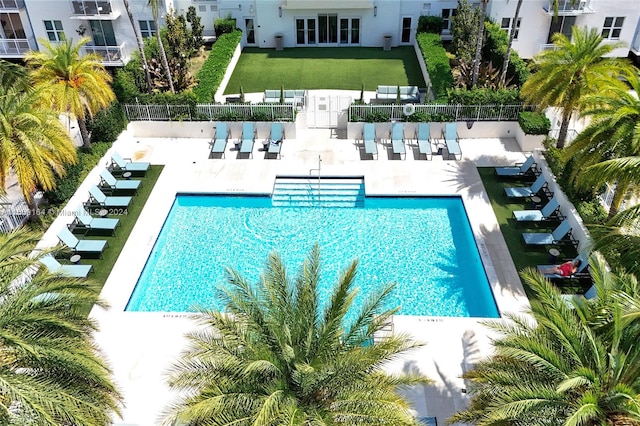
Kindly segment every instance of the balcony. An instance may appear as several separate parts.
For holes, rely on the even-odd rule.
[[[71,2],[72,6],[71,19],[81,19],[104,20],[115,20],[120,16],[120,12],[112,8],[112,2],[103,0],[98,1],[96,0],[89,0],[85,1],[79,0],[74,0]]]
[[[576,16],[586,14],[591,14],[595,13],[595,10],[591,8],[589,0],[558,0],[557,16]],[[555,15],[555,10],[553,6],[554,1],[550,0],[547,5],[543,8],[547,14],[552,16]]]
[[[12,39],[0,38],[0,57],[5,58],[22,58],[25,53],[31,50],[35,50],[35,43],[34,39]]]
[[[120,46],[99,46],[85,45],[83,48],[85,54],[95,54],[102,58],[103,65],[108,66],[123,66],[125,63],[123,55],[124,42]]]
[[[9,10],[17,10],[21,9],[25,7],[24,2],[24,0],[0,0],[0,10],[6,11]]]

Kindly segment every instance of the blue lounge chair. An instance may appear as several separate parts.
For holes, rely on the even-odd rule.
[[[89,190],[90,196],[90,203],[94,205],[94,203],[106,208],[110,207],[115,208],[122,208],[127,207],[131,201],[132,197],[128,196],[106,196],[97,186],[93,185]]]
[[[574,307],[574,305],[579,305],[585,301],[595,299],[597,296],[597,289],[594,283],[583,295],[577,294],[562,294],[561,296],[566,303],[571,307]]]
[[[58,262],[52,255],[45,255],[38,260],[52,273],[59,273],[68,277],[79,278],[86,278],[92,269],[92,265],[63,265]]]
[[[208,158],[213,158],[213,154],[219,154],[222,159],[225,155],[225,151],[229,136],[229,131],[226,123],[222,122],[216,123],[216,131],[214,139],[211,145],[210,157]]]
[[[377,149],[376,140],[375,123],[364,123],[363,130],[362,138],[365,151],[365,154],[370,154],[373,159],[374,155],[377,158],[378,153]]]
[[[282,144],[284,140],[284,133],[282,123],[278,122],[274,122],[276,123],[271,123],[271,127],[269,140],[267,152],[269,154],[275,154],[275,158],[280,158],[280,152]]]
[[[558,216],[560,206],[558,200],[554,196],[541,210],[524,210],[514,211],[513,215],[517,222],[517,223],[528,222],[542,222],[552,220]]]
[[[151,164],[147,162],[134,162],[127,158],[123,158],[118,152],[113,152],[111,156],[112,163],[111,166],[111,171],[115,170],[122,173],[126,172],[146,174],[147,171]]]
[[[400,156],[401,159],[406,158],[406,152],[404,142],[404,128],[402,123],[396,122],[392,124],[391,135],[392,151],[394,155],[396,154]]]
[[[445,129],[443,134],[448,154],[448,158],[451,158],[452,155],[455,160],[460,160],[462,156],[461,150],[459,145],[457,131],[457,123],[445,123]]]
[[[137,192],[141,182],[140,180],[119,180],[114,177],[107,169],[103,169],[100,173],[101,181],[101,185],[107,187],[112,191],[116,190],[131,191]]]
[[[247,153],[249,158],[253,158],[253,148],[255,140],[255,128],[253,122],[245,122],[242,126],[242,136],[240,150],[241,154]]]
[[[581,260],[580,266],[573,275],[568,277],[557,274],[550,274],[543,272],[554,268],[557,265],[537,265],[537,269],[539,273],[543,274],[545,278],[550,279],[567,279],[572,277],[578,274],[585,273],[588,267],[588,257],[586,253],[581,253],[572,260],[572,262],[577,259]]]
[[[432,160],[432,149],[430,131],[430,123],[419,123],[416,132],[416,138],[418,146],[419,154],[424,154],[427,160]]]
[[[572,229],[567,219],[565,219],[550,233],[523,233],[522,236],[526,245],[550,245],[561,244],[564,237],[569,236],[572,243],[571,233]]]
[[[57,235],[60,241],[71,249],[75,253],[82,255],[88,255],[102,257],[102,253],[109,243],[105,240],[80,240],[65,227]]]
[[[516,166],[502,167],[496,167],[495,172],[498,177],[508,177],[513,178],[522,177],[535,174],[537,165],[533,156],[532,155],[527,158],[525,162],[520,164],[516,163]]]
[[[530,187],[510,187],[504,188],[506,196],[509,198],[524,198],[534,196],[546,186],[547,184],[545,177],[543,175],[539,175]]]
[[[74,223],[75,226],[88,230],[99,231],[110,231],[112,235],[115,233],[115,229],[119,224],[119,219],[115,218],[95,218],[90,215],[90,213],[85,210],[83,206],[79,206],[74,212],[76,219]]]

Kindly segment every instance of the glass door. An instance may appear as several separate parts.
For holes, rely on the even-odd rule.
[[[553,18],[550,27],[547,43],[550,44],[553,42],[551,40],[554,33],[561,33],[565,35],[570,41],[572,37],[572,26],[575,25],[576,17],[574,16],[566,16],[562,17],[558,16]]]
[[[401,42],[404,43],[409,43],[411,40],[411,28],[412,18],[410,17],[404,17],[402,20],[402,25]]]
[[[89,21],[93,38],[94,46],[117,46],[117,42],[111,21],[92,20]]]
[[[255,44],[255,31],[254,22],[253,18],[245,18],[245,20],[246,40],[247,44]]]
[[[321,14],[323,15],[318,15],[318,27],[319,43],[323,44],[338,43],[338,20],[337,15]]]
[[[306,19],[300,18],[296,20],[296,43],[300,45],[311,44],[316,44],[316,22],[315,18],[310,18]]]
[[[340,26],[339,31],[340,38],[339,41],[340,44],[349,44],[351,45],[360,43],[360,18],[341,18],[339,21]]]

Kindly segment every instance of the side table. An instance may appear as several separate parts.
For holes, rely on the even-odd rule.
[[[532,196],[531,198],[530,196],[531,203],[531,207],[534,209],[538,209],[540,206],[542,201],[540,197],[538,196]]]
[[[80,264],[81,256],[77,254],[75,254],[70,257],[70,262],[74,264]]]
[[[98,211],[98,216],[102,218],[104,218],[108,216],[108,210],[104,208],[103,208]]]
[[[122,174],[122,177],[127,180],[130,180],[132,175],[132,173],[127,171]]]
[[[560,254],[559,250],[554,248],[552,248],[548,250],[549,256],[549,261],[554,264],[555,264]]]

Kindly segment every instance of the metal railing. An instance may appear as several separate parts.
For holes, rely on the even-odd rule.
[[[439,105],[433,104],[421,105],[415,104],[413,114],[420,115],[427,115],[431,121],[517,121],[520,111],[535,111],[536,107],[523,105]],[[406,120],[405,105],[394,104],[392,105],[351,105],[349,108],[349,121],[366,121],[374,117],[385,117],[384,121],[393,120]]]
[[[29,218],[30,212],[28,204],[23,200],[12,203],[0,203],[0,232],[6,233],[10,232],[19,227]]]
[[[111,1],[107,1],[103,0],[99,1],[81,0],[72,0],[72,16],[93,16],[110,15],[113,11]]]
[[[0,55],[22,55],[31,50],[35,50],[35,43],[33,43],[33,39],[12,39],[0,38]]]
[[[590,4],[589,0],[559,0],[557,10],[558,15],[571,15],[588,13],[592,13],[595,11],[590,8]],[[544,6],[544,10],[549,14],[555,14],[554,1],[550,1]]]
[[[114,63],[119,64],[123,64],[123,51],[124,43],[118,46],[103,46],[85,45],[82,50],[86,53],[90,53],[95,54],[102,58],[102,62],[108,64],[112,64]]]
[[[295,106],[290,104],[197,104],[194,109],[188,105],[155,104],[151,105],[143,104],[123,104],[125,113],[130,121],[208,121],[212,120],[223,121],[247,121],[250,117],[257,118],[261,121],[295,121]]]
[[[0,10],[13,9],[20,9],[25,7],[24,0],[0,0]]]

